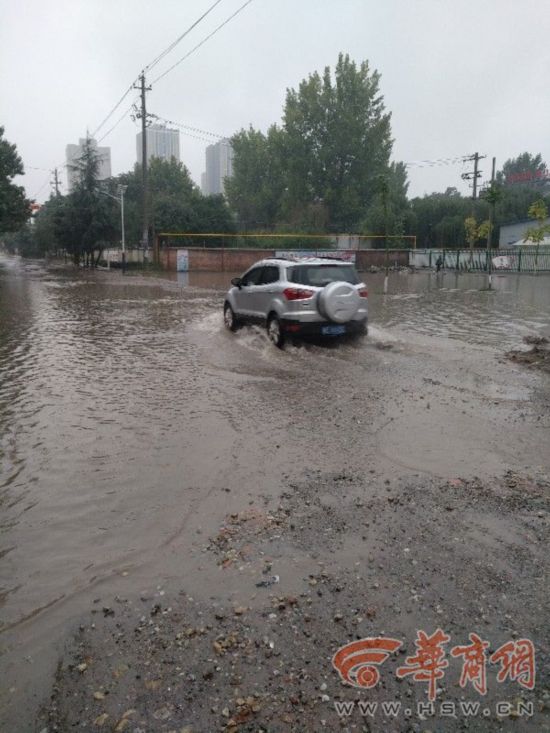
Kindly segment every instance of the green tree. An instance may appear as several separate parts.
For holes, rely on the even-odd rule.
[[[266,135],[251,128],[232,137],[234,152],[234,177],[228,184],[228,198],[240,221],[252,222],[252,226],[300,231],[357,231],[360,226],[366,229],[380,226],[380,217],[389,220],[388,227],[398,231],[404,217],[395,215],[399,207],[406,199],[406,171],[403,165],[389,165],[392,146],[390,115],[385,109],[379,86],[380,77],[365,61],[358,65],[346,55],[340,54],[334,72],[327,66],[322,75],[315,71],[295,89],[287,90],[282,127],[272,126]],[[382,177],[387,178],[389,187],[384,216],[379,183]]]
[[[47,202],[42,205],[39,211],[34,217],[33,230],[34,249],[36,253],[36,256],[43,257],[48,254],[56,252],[61,246],[57,237],[56,217],[58,212],[63,205],[64,197],[52,195]]]
[[[117,240],[119,231],[117,224],[118,212],[114,201],[103,193],[98,177],[100,156],[91,139],[87,137],[81,155],[72,167],[77,177],[76,189],[64,199],[55,215],[55,230],[56,238],[73,257],[73,261],[77,264],[83,259],[92,266],[96,266],[100,259],[104,247]]]
[[[30,223],[26,223],[16,231],[5,233],[2,237],[2,243],[6,250],[10,253],[32,258],[41,256],[37,250],[33,227]]]
[[[527,151],[514,158],[508,159],[504,164],[501,171],[497,172],[497,181],[501,184],[508,186],[520,186],[524,185],[531,186],[542,183],[546,180],[546,164],[543,160],[541,154],[531,155]]]
[[[410,226],[411,230],[417,235],[419,246],[424,247],[461,248],[465,243],[465,237],[464,220],[473,213],[475,218],[486,218],[488,214],[488,204],[482,200],[473,201],[468,197],[461,196],[452,188],[447,188],[446,193],[434,193],[413,199],[411,203],[413,222]]]
[[[340,54],[333,75],[329,67],[325,68],[322,78],[317,71],[301,82],[297,91],[293,89],[288,90],[283,118],[284,146],[287,180],[287,192],[286,205],[294,207],[317,201],[323,202],[327,209],[331,228],[346,231],[355,229],[378,192],[380,176],[388,174],[392,147],[390,114],[386,113],[379,87],[380,75],[375,71],[371,72],[367,60],[358,66],[346,55]]]
[[[244,231],[251,230],[272,230],[277,224],[286,184],[282,159],[283,132],[273,125],[265,135],[251,127],[247,130],[242,130],[231,138],[231,144],[234,152],[233,167],[233,176],[226,181],[226,193],[229,204],[236,213],[240,229]]]
[[[151,221],[155,232],[183,232],[196,233],[217,231],[234,232],[234,224],[229,210],[223,196],[203,196],[192,180],[188,170],[184,165],[173,158],[169,161],[152,157],[149,167],[149,187],[151,198]],[[118,184],[126,185],[125,201],[128,241],[138,242],[141,235],[142,177],[141,166],[137,163],[134,170],[112,179],[109,184],[111,193],[115,194]],[[208,243],[213,246],[219,243],[213,238]],[[187,240],[187,244],[192,244],[192,240]]]
[[[387,173],[380,177],[378,189],[372,199],[365,216],[359,226],[359,232],[363,234],[384,235],[384,238],[391,234],[392,239],[387,242],[389,247],[401,245],[394,237],[411,230],[413,223],[411,208],[406,195],[408,184],[406,178],[406,170],[403,163],[392,163]],[[375,247],[385,247],[385,239],[375,240]]]
[[[544,240],[546,234],[550,233],[550,224],[545,223],[548,218],[548,209],[544,200],[539,199],[530,206],[528,213],[529,218],[537,221],[537,227],[531,227],[525,232],[524,242],[531,242],[536,246],[535,263],[535,272],[537,269],[538,264],[539,246]]]
[[[25,195],[24,188],[13,183],[13,177],[24,174],[23,164],[15,145],[8,142],[4,137],[4,127],[0,126],[0,232],[14,231],[23,226],[30,216],[30,202]]]
[[[470,250],[470,268],[473,264],[473,248],[478,236],[478,226],[476,220],[473,216],[470,216],[465,219],[464,223],[464,227],[466,236],[466,240],[469,246]]]
[[[477,239],[485,240],[487,243],[491,229],[491,223],[489,219],[485,219],[478,227],[477,232]]]

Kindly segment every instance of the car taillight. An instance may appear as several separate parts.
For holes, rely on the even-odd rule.
[[[295,300],[307,299],[312,297],[315,293],[309,290],[297,288],[286,288],[283,292],[286,299],[290,301]]]
[[[362,288],[364,289],[359,290],[359,296],[363,298],[368,298],[368,291],[366,288]]]

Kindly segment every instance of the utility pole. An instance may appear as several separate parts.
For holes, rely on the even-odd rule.
[[[56,167],[53,172],[54,176],[54,180],[52,183],[53,187],[54,185],[56,197],[60,197],[59,184],[58,171],[57,167]]]
[[[476,200],[477,196],[477,181],[478,175],[481,176],[480,171],[478,174],[479,154],[476,152],[474,155],[474,165],[473,188],[473,199]]]
[[[489,220],[489,227],[487,239],[487,256],[488,278],[488,289],[492,290],[492,259],[491,255],[492,241],[492,237],[494,222],[494,216],[496,200],[495,183],[495,174],[496,158],[492,157],[492,169],[490,191],[490,199],[489,203],[490,207]]]
[[[125,236],[125,227],[124,204],[124,195],[127,189],[126,185],[119,184],[117,187],[117,192],[120,196],[121,216],[121,239],[122,253],[121,264],[122,274],[124,274],[126,267],[126,259]]]
[[[479,161],[487,156],[480,156],[478,152],[465,159],[465,160],[474,162],[474,170],[469,172],[463,173],[461,177],[464,180],[473,180],[473,192],[472,199],[476,201],[477,195],[477,180],[481,177],[482,171],[479,171]]]
[[[151,86],[147,87],[145,81],[145,74],[143,71],[139,78],[140,83],[139,86],[134,85],[134,88],[140,89],[141,99],[141,111],[136,115],[141,118],[142,138],[142,178],[143,198],[142,202],[143,214],[143,227],[142,244],[145,250],[149,250],[149,205],[147,143],[147,139],[146,135],[147,131],[146,92],[151,90]]]
[[[490,189],[492,194],[490,202],[490,213],[489,222],[490,222],[488,235],[487,246],[489,251],[492,246],[492,233],[494,221],[495,200],[494,197],[495,173],[496,158],[494,156],[492,159],[492,164],[491,185]]]

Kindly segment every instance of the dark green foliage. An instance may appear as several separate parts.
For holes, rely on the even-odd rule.
[[[501,171],[497,172],[497,182],[502,185],[515,187],[522,186],[530,186],[542,184],[544,179],[543,177],[546,170],[546,164],[543,160],[541,154],[531,155],[527,151],[514,158],[508,159],[504,164]]]
[[[283,132],[273,125],[266,135],[252,128],[240,132],[233,136],[232,143],[234,153],[233,170],[233,177],[226,181],[226,192],[230,205],[237,213],[239,230],[244,232],[251,230],[273,229],[280,219],[282,198],[285,191],[286,181],[283,171]]]
[[[10,253],[32,258],[42,256],[41,252],[38,252],[32,225],[28,223],[16,231],[4,234],[2,237],[2,243],[6,250]]]
[[[11,180],[17,175],[22,175],[24,171],[22,161],[17,152],[16,146],[4,139],[4,128],[0,126],[0,232],[8,232],[17,230],[30,218],[30,202],[26,197],[23,187],[15,185]]]
[[[406,177],[404,165],[389,165],[392,146],[390,116],[385,110],[379,87],[379,74],[364,61],[358,66],[346,55],[340,54],[334,73],[327,66],[322,76],[315,72],[300,83],[298,90],[288,89],[281,127],[272,126],[266,135],[251,128],[232,137],[234,153],[234,176],[227,186],[228,199],[240,222],[248,229],[339,232],[365,230],[380,226],[380,178],[387,178],[389,183],[384,220],[388,232],[402,230],[407,220]]]
[[[105,247],[117,241],[119,230],[116,224],[116,203],[102,192],[101,183],[98,179],[99,163],[99,155],[90,138],[87,137],[82,154],[73,167],[77,175],[77,184],[74,191],[64,198],[55,215],[55,229],[58,242],[72,257],[76,265],[83,259],[92,266],[97,264]]]
[[[18,236],[5,239],[5,246],[26,256],[42,256],[62,250],[70,255],[75,263],[84,262],[93,266],[100,260],[102,251],[106,246],[117,245],[121,239],[121,222],[119,184],[126,186],[124,199],[126,239],[128,246],[134,246],[141,240],[142,174],[139,164],[132,171],[106,181],[97,181],[98,163],[97,152],[88,140],[81,158],[76,164],[78,183],[74,191],[66,196],[53,196],[42,206],[31,227],[22,230]],[[203,196],[192,181],[185,166],[175,161],[152,159],[149,169],[152,221],[155,232],[235,232],[235,225],[223,196]],[[215,246],[220,242],[214,238],[208,238],[208,245]],[[188,244],[194,243],[190,238]]]
[[[193,182],[187,169],[183,164],[173,159],[169,161],[153,158],[149,165],[150,210],[154,233],[173,232],[235,232],[235,226],[223,196],[204,196]],[[133,171],[123,174],[110,182],[110,192],[116,192],[117,184],[126,185],[125,204],[127,223],[127,236],[129,242],[138,242],[141,238],[142,176],[141,166],[137,163]],[[209,243],[213,246],[217,243],[213,241]]]

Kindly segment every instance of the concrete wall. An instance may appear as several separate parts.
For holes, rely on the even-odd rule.
[[[275,249],[228,249],[206,248],[186,248],[189,254],[189,271],[236,272],[243,272],[259,260],[264,258],[273,257],[275,253]],[[358,270],[368,270],[371,266],[384,267],[386,259],[386,250],[356,250],[356,265]],[[165,269],[175,271],[177,259],[177,248],[173,247],[160,248],[160,265]],[[389,265],[408,266],[409,258],[409,250],[388,250]]]
[[[361,271],[368,270],[371,266],[380,267],[384,267],[386,262],[386,250],[358,250],[356,253],[356,268]],[[409,262],[409,254],[410,250],[388,250],[388,260],[390,266],[408,266]]]

